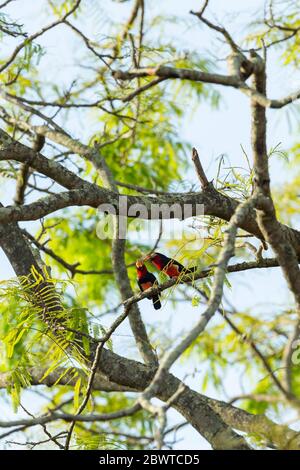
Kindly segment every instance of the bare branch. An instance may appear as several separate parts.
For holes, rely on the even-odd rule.
[[[7,0],[0,5],[0,9],[4,8],[5,7],[10,3],[13,1],[16,1],[14,0]]]
[[[286,234],[285,228],[277,221],[275,209],[271,194],[270,187],[269,165],[266,141],[266,111],[264,107],[259,104],[253,99],[251,102],[252,118],[252,133],[251,137],[252,143],[254,166],[254,192],[255,206],[258,211],[258,222],[267,242],[270,244],[281,266],[286,279],[290,288],[294,294],[299,314],[300,314],[300,273],[296,251]],[[253,77],[253,84],[255,89],[260,93],[265,94],[266,90],[266,76],[265,65],[263,61],[256,53],[252,53],[257,65]]]
[[[155,66],[144,68],[132,69],[128,71],[115,70],[113,73],[114,78],[121,80],[131,80],[138,77],[153,77],[155,76],[166,79],[177,79],[197,81],[233,87],[238,88],[241,83],[240,79],[237,77],[215,74],[211,74],[206,72],[202,72],[198,70],[181,68],[175,68],[167,66]]]
[[[196,81],[207,83],[232,87],[240,90],[252,98],[262,106],[276,109],[281,108],[299,99],[300,97],[300,91],[296,91],[281,99],[271,99],[266,97],[265,95],[250,87],[242,80],[238,76],[214,74],[191,69],[176,68],[165,66],[157,66],[157,67],[133,69],[128,71],[115,70],[112,75],[117,79],[122,80],[131,80],[137,77],[157,76],[158,77],[168,79],[176,79]]]
[[[194,164],[202,189],[205,190],[210,184],[203,169],[197,150],[194,147],[192,150],[192,160]]]
[[[299,408],[300,404],[299,400],[286,385],[285,383],[281,383],[272,369],[268,361],[263,354],[260,349],[255,342],[236,325],[232,319],[230,314],[234,313],[236,312],[227,312],[223,307],[219,307],[217,310],[222,317],[225,321],[230,327],[244,342],[248,344],[256,356],[261,362],[274,384],[278,389],[285,400],[292,402],[294,407]],[[203,290],[193,286],[196,291],[208,302],[209,298]],[[230,272],[230,266],[228,266],[228,272]]]
[[[190,15],[191,14],[195,16],[199,18],[198,19],[209,27],[209,28],[214,30],[222,34],[226,41],[229,45],[232,50],[233,51],[238,53],[241,54],[239,46],[236,44],[232,37],[229,33],[224,27],[216,25],[204,17],[203,15],[208,5],[208,0],[206,0],[203,7],[202,8],[199,12],[190,11]]]
[[[227,231],[223,247],[218,258],[217,266],[213,285],[210,298],[207,306],[199,321],[181,341],[176,347],[169,352],[165,354],[161,361],[156,373],[152,381],[139,398],[139,402],[143,404],[145,401],[149,401],[157,392],[165,378],[167,372],[173,364],[203,331],[218,308],[222,299],[223,289],[228,262],[234,253],[234,248],[235,240],[240,219],[244,219],[253,203],[251,199],[238,207],[231,220]],[[237,445],[237,437],[232,436],[230,432],[226,437],[223,434],[223,439],[227,440],[227,448],[231,447],[231,441]],[[244,442],[240,440],[240,449],[248,448]]]
[[[120,232],[120,217],[114,217],[113,220],[114,225],[113,228],[112,253],[112,264],[116,282],[119,288],[121,295],[123,301],[132,296],[133,292],[131,287],[126,265],[125,260],[125,252],[126,240]],[[129,318],[130,326],[139,350],[145,362],[151,364],[157,364],[157,359],[148,337],[147,332],[137,305],[135,304],[129,304],[126,308],[128,307]],[[117,186],[109,169],[103,159],[97,167],[103,182],[104,186],[118,194]]]

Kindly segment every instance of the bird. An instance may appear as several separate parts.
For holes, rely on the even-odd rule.
[[[136,262],[137,282],[139,287],[142,292],[158,284],[156,277],[152,273],[148,271],[145,265],[142,260],[137,260]],[[160,303],[159,293],[148,297],[150,299],[152,299],[153,305],[155,310],[157,310],[161,308],[161,301]]]
[[[148,255],[144,258],[146,262],[149,260],[158,270],[163,272],[168,275],[172,279],[176,279],[182,274],[184,275],[193,273],[197,270],[196,266],[190,268],[186,268],[180,263],[174,259],[168,257],[163,254],[157,252],[153,252]]]

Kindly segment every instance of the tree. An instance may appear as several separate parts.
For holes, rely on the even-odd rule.
[[[299,30],[298,1],[267,3],[264,16],[248,26],[245,36],[237,41],[226,27],[214,21],[208,0],[199,10],[190,12],[188,24],[210,29],[227,50],[227,59],[217,71],[214,58],[198,47],[187,52],[159,32],[170,20],[181,36],[184,30],[180,18],[157,16],[144,0],[125,1],[123,6],[111,0],[103,7],[95,1],[87,7],[82,0],[44,2],[54,19],[32,35],[7,14],[13,0],[2,3],[0,21],[1,39],[10,51],[1,55],[1,173],[13,194],[13,204],[0,207],[0,244],[17,277],[1,283],[1,389],[15,410],[22,405],[23,392],[42,393],[48,404],[36,416],[0,421],[3,441],[16,432],[32,449],[45,442],[60,448],[162,448],[169,445],[169,436],[180,427],[191,426],[215,449],[249,449],[253,448],[300,449],[300,436],[286,421],[291,412],[299,413],[298,349],[300,337],[300,274],[299,270],[300,232],[292,227],[298,219],[297,175],[282,187],[271,187],[269,167],[272,156],[282,154],[279,147],[267,149],[266,109],[281,109],[300,98],[299,90],[279,99],[270,99],[266,89],[268,52],[274,50],[283,67],[297,66]],[[251,109],[251,131],[252,155],[241,155],[241,167],[247,162],[247,170],[229,169],[220,160],[214,181],[210,183],[193,143],[183,141],[177,129],[188,110],[205,100],[216,108],[224,86],[246,95]],[[294,302],[279,309],[270,302],[272,316],[237,310],[223,299],[224,287],[237,284],[242,272],[263,269],[266,284],[270,268],[281,269]],[[140,301],[158,292],[176,308],[191,302],[199,311],[198,321],[175,342],[173,337],[144,322]],[[198,269],[195,274],[170,280],[160,274],[160,285],[137,294],[134,261],[159,246]],[[154,245],[142,241],[147,219],[172,218],[172,211],[163,212],[162,207],[172,208],[175,203],[180,210],[188,206],[195,221],[205,221],[206,237],[200,241],[195,225],[183,238],[164,241],[162,228]],[[246,392],[226,402],[203,394],[209,384],[221,398],[223,383],[233,366],[248,375]],[[203,393],[192,389],[169,371],[177,359],[204,364],[206,372],[201,384]],[[62,71],[63,84],[50,82],[45,74],[53,62],[59,76],[59,48],[70,41],[70,34],[77,39],[72,68]],[[115,352],[114,337],[127,319],[135,342],[134,360],[123,345],[121,351]],[[193,163],[200,187],[174,188]],[[106,11],[105,34],[89,37],[92,21],[101,22]],[[169,427],[167,419],[171,407],[185,417],[183,422]],[[127,21],[117,25],[110,20],[117,8],[126,12]],[[51,32],[56,39],[55,57],[42,41]],[[289,152],[291,164],[298,165],[297,146]],[[101,322],[105,312],[111,324],[105,328]],[[112,239],[102,235],[109,227]],[[161,210],[153,216],[153,206]]]

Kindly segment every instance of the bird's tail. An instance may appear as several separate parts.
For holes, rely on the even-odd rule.
[[[157,310],[161,308],[161,303],[158,295],[155,296],[154,295],[152,299],[153,303],[154,309]]]

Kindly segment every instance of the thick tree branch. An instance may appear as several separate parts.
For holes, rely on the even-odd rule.
[[[114,226],[113,228],[112,253],[112,264],[116,282],[118,286],[123,301],[132,296],[133,292],[128,275],[125,259],[126,238],[122,237],[120,225],[123,221],[122,217],[114,216],[113,221]],[[146,363],[153,364],[157,364],[157,359],[148,337],[145,325],[142,320],[140,312],[137,304],[132,304],[128,306],[129,310],[129,318],[130,326],[140,353]],[[102,179],[104,186],[118,194],[118,189],[111,173],[104,160],[101,160],[98,170]]]
[[[227,270],[227,266],[230,259],[234,255],[235,239],[240,221],[247,217],[248,212],[252,205],[252,200],[250,199],[238,207],[231,220],[225,235],[224,244],[218,258],[211,294],[208,302],[207,307],[197,323],[178,344],[177,346],[163,356],[157,371],[151,383],[144,392],[141,397],[140,402],[149,401],[155,394],[164,380],[165,375],[172,365],[197,338],[204,330],[210,320],[214,315],[220,304],[222,299],[224,283]]]
[[[54,384],[63,385],[75,386],[78,376],[74,377],[73,372],[69,372],[62,368],[58,368],[54,371],[48,374],[46,378],[42,380],[43,377],[48,368],[39,367],[33,367],[28,370],[31,378],[30,381],[32,385],[45,385],[48,387],[54,386]],[[99,390],[107,392],[119,392],[138,391],[130,387],[122,386],[107,380],[100,372],[94,378],[93,383],[93,387],[95,390]],[[3,389],[11,385],[11,376],[9,372],[0,373],[0,388]],[[86,373],[77,368],[77,372],[84,380],[86,377]]]
[[[31,162],[27,161],[21,164],[18,173],[16,183],[16,191],[14,201],[16,205],[20,205],[24,204],[26,187],[27,187],[31,171],[30,168],[30,163]],[[40,152],[42,149],[45,142],[44,136],[36,136],[33,144],[33,148],[32,148],[34,152]],[[2,130],[0,131],[0,132],[3,137]]]
[[[194,16],[198,17],[199,20],[205,24],[211,29],[216,31],[222,35],[232,50],[232,51],[241,54],[240,49],[230,34],[224,27],[217,25],[213,23],[203,16],[209,2],[206,0],[202,8],[199,12],[191,11],[189,12]]]
[[[218,310],[219,314],[223,317],[224,320],[237,335],[245,342],[249,345],[252,350],[254,354],[261,362],[266,371],[276,387],[279,391],[282,396],[282,398],[290,403],[295,407],[299,409],[300,405],[300,400],[292,393],[292,389],[284,379],[282,383],[278,377],[277,379],[276,373],[272,369],[269,362],[255,342],[249,336],[238,327],[230,317],[233,316],[230,314],[237,312],[227,312],[223,307],[219,307]],[[289,375],[290,367],[291,355],[293,351],[292,347],[292,343],[296,338],[296,331],[295,331],[291,340],[289,352],[287,355],[286,361],[288,362],[288,366],[286,368],[286,372],[287,376],[291,376]],[[206,293],[202,290],[194,286],[193,286],[196,291],[207,301],[208,297]],[[278,400],[278,396],[273,395],[273,402]],[[257,398],[257,394],[255,394],[256,398],[252,395],[254,400]],[[262,397],[260,401],[263,401]],[[299,338],[299,331],[298,336]]]
[[[0,161],[13,160],[33,168],[42,174],[50,178],[62,186],[68,189],[73,189],[85,187],[89,187],[89,183],[86,182],[74,173],[59,163],[45,157],[36,151],[11,138],[7,133],[0,129]]]
[[[200,426],[203,433],[205,429],[206,439],[211,442],[212,434],[211,429],[217,430],[210,410],[214,409],[217,414],[234,428],[246,433],[253,432],[266,439],[267,443],[271,443],[280,449],[300,449],[300,438],[298,433],[285,426],[275,424],[263,415],[254,415],[221,401],[207,397],[186,387],[184,392],[173,405],[182,414],[182,410],[186,409],[185,414],[189,421],[198,431]],[[126,390],[143,391],[150,382],[155,372],[155,368],[122,357],[104,348],[101,368],[108,372],[110,377],[117,377],[124,384],[116,386]],[[180,381],[171,374],[167,374],[164,385],[158,392],[157,396],[164,401],[167,401],[174,391],[178,389]],[[104,380],[101,375],[98,380],[98,373],[94,382],[94,390],[100,390],[109,391],[110,384],[107,380],[107,373]],[[44,375],[44,370],[34,369],[33,385],[43,384],[38,380]],[[215,442],[215,448],[222,448],[227,443],[218,440],[224,431],[221,426]],[[58,376],[51,374],[43,383],[50,387],[55,384]],[[0,427],[8,427],[12,426],[12,422],[1,422]],[[5,385],[8,379],[0,375],[0,384]],[[71,421],[74,415],[65,415],[66,419]],[[93,416],[87,420],[97,420],[98,416]],[[32,425],[32,420],[27,420],[28,425]],[[19,419],[13,425],[20,425]],[[64,419],[63,415],[57,419]],[[50,422],[52,418],[47,417]]]
[[[208,73],[193,69],[177,68],[166,66],[154,66],[152,67],[132,69],[127,71],[115,70],[113,73],[114,78],[118,80],[131,80],[140,77],[157,77],[167,79],[176,79],[196,81],[238,88],[242,83],[239,77]]]
[[[30,166],[53,179],[68,189],[77,189],[79,190],[52,196],[22,207],[10,207],[0,209],[0,220],[4,222],[9,221],[36,220],[59,209],[72,206],[88,205],[95,208],[102,204],[108,203],[114,207],[118,215],[119,211],[119,194],[85,181],[58,163],[46,158],[23,145],[12,140],[5,132],[1,131],[0,136],[0,160],[15,160],[25,163],[30,161]],[[145,212],[135,211],[124,215],[156,219],[162,216],[158,206],[166,205],[170,207],[175,204],[182,209],[182,215],[184,219],[184,205],[192,207],[192,215],[202,214],[214,216],[229,221],[239,203],[238,201],[223,194],[216,190],[211,185],[200,193],[177,193],[154,196],[127,196],[128,208],[144,206]],[[33,127],[38,133],[51,138],[55,141],[88,158],[99,168],[101,168],[102,160],[96,149],[92,149],[83,145],[69,137],[50,130],[45,126]],[[280,224],[285,239],[292,245],[299,257],[300,251],[300,232],[284,225]],[[251,211],[248,218],[242,222],[241,228],[263,240],[264,237],[257,223],[255,212]],[[172,218],[174,212],[170,211],[169,216],[166,212],[163,218]],[[158,208],[158,210],[153,211],[153,207]]]
[[[0,427],[26,427],[59,420],[73,423],[65,443],[68,448],[76,421],[97,422],[131,416],[143,407],[151,412],[158,409],[151,404],[152,397],[165,401],[164,412],[171,406],[182,414],[191,425],[216,449],[250,449],[248,442],[234,430],[256,434],[264,439],[266,444],[279,449],[300,449],[299,433],[274,423],[262,415],[256,416],[222,402],[204,396],[188,388],[169,372],[174,363],[201,333],[220,306],[226,273],[280,265],[295,296],[297,306],[300,313],[300,274],[298,264],[300,257],[300,232],[278,223],[271,195],[266,142],[266,124],[265,107],[280,108],[300,98],[299,91],[280,100],[272,100],[267,97],[265,66],[252,49],[249,59],[245,56],[228,31],[203,17],[208,1],[199,12],[194,14],[209,27],[223,35],[233,52],[228,62],[229,68],[227,75],[208,73],[197,70],[163,66],[141,68],[140,63],[144,31],[144,0],[135,0],[129,19],[116,41],[111,54],[107,54],[108,61],[95,50],[90,40],[66,20],[80,5],[80,0],[74,0],[72,9],[55,22],[29,37],[18,46],[0,69],[4,70],[13,64],[20,51],[38,37],[63,21],[82,37],[88,48],[112,70],[111,65],[119,56],[122,46],[141,10],[141,16],[137,49],[132,38],[134,68],[128,71],[111,71],[116,81],[128,80],[137,79],[137,89],[122,99],[127,102],[163,81],[170,79],[189,80],[236,88],[250,97],[252,109],[252,144],[254,159],[254,193],[248,201],[242,203],[217,191],[207,179],[196,151],[192,156],[203,191],[195,193],[172,194],[153,191],[156,195],[126,196],[127,207],[125,211],[118,187],[100,153],[101,147],[115,142],[120,136],[93,147],[82,143],[70,136],[50,118],[31,106],[28,100],[1,92],[2,97],[30,114],[28,122],[9,116],[2,107],[3,121],[30,135],[37,135],[42,141],[46,138],[93,164],[102,178],[103,187],[84,180],[62,165],[43,156],[40,148],[32,150],[10,138],[5,132],[0,131],[0,160],[21,162],[16,201],[20,207],[0,207],[0,243],[18,276],[28,276],[33,265],[42,275],[41,269],[29,244],[16,222],[36,220],[60,209],[76,206],[88,206],[96,209],[100,204],[107,204],[100,210],[114,214],[114,236],[112,242],[112,263],[116,282],[119,286],[124,308],[103,337],[97,340],[84,333],[73,331],[80,346],[83,335],[90,341],[91,354],[87,358],[91,369],[86,393],[83,402],[75,414],[66,414],[55,409],[41,417],[0,423]],[[141,217],[145,219],[174,218],[174,204],[181,209],[181,218],[204,214],[220,218],[229,222],[224,244],[216,265],[178,280],[171,280],[135,295],[131,288],[125,263],[125,240],[120,237],[119,230],[122,217]],[[180,339],[179,344],[165,353],[159,366],[148,339],[146,330],[138,309],[138,302],[156,292],[161,292],[180,283],[189,283],[215,274],[213,288],[204,313],[185,337]],[[130,408],[107,414],[85,416],[81,414],[89,400],[92,390],[97,390],[139,393],[136,404]],[[228,264],[233,255],[238,228],[242,228],[262,240],[268,241],[276,254],[276,259],[260,259],[247,263]],[[126,359],[106,349],[105,344],[127,316],[145,364]],[[40,173],[68,190],[24,205],[24,192],[30,171]],[[250,346],[272,376],[273,381],[287,399],[293,399],[291,364],[292,344],[299,333],[298,321],[286,347],[283,360],[286,369],[284,386],[279,382],[255,344],[251,341]],[[61,302],[52,310],[44,305],[46,315],[41,317],[54,335],[67,328],[63,316]],[[74,386],[74,377],[66,374],[57,381],[62,370],[57,368],[42,382],[50,387],[61,384]],[[97,70],[97,81],[101,80],[112,111],[105,111],[119,118],[114,109],[114,99],[110,91],[111,81],[106,81],[105,71]],[[39,385],[44,371],[36,367],[30,370],[32,385]],[[49,125],[34,126],[29,122],[32,113]],[[0,374],[0,388],[9,385],[9,374]],[[139,123],[139,104],[132,117],[125,117]],[[238,335],[242,333],[230,319],[225,320]],[[149,77],[149,83],[141,87],[141,77]],[[244,81],[253,74],[253,85],[249,86]],[[34,295],[48,282],[44,276],[41,288],[37,285]],[[187,215],[182,210],[188,205],[193,209]],[[162,204],[172,209],[163,215]],[[65,99],[76,98],[76,93],[72,92]],[[77,106],[75,104],[62,104],[60,108]],[[40,306],[33,295],[32,304]],[[52,314],[53,323],[47,317],[47,312]],[[159,448],[163,440],[162,426]],[[90,90],[87,83],[81,90]],[[13,79],[5,85],[14,83]]]
[[[209,441],[214,448],[248,448],[243,439],[234,433],[222,420],[217,414],[213,412],[207,404],[202,402],[199,409],[195,399],[191,402],[191,397],[181,395],[176,402],[172,405],[188,419],[193,426]],[[149,382],[154,374],[156,369],[152,367],[140,365],[136,361],[131,361],[116,355],[108,350],[103,349],[101,355],[101,359],[98,372],[104,375],[105,379],[109,381],[123,386],[125,380],[125,387],[129,387],[135,390],[135,384],[132,388],[129,382],[134,378],[137,380],[139,389],[148,376]],[[29,275],[32,265],[37,266],[36,262],[28,245],[24,239],[20,230],[17,225],[12,223],[7,226],[0,225],[0,241],[1,245],[8,257],[17,275],[22,276]],[[174,378],[175,382],[168,390],[165,383],[159,398],[166,401],[174,394],[180,385],[180,381]],[[139,406],[137,404],[133,410],[127,410],[129,415],[138,410]],[[140,371],[142,375],[139,376],[137,367],[141,367]],[[105,418],[110,419],[115,416],[110,415]],[[73,416],[68,420],[73,421],[76,417]],[[81,415],[78,419],[84,419]],[[116,380],[112,379],[113,374]],[[197,408],[197,417],[195,415]],[[4,426],[8,427],[5,423]]]
[[[255,417],[235,408],[230,410],[227,405],[205,397],[185,387],[184,391],[173,405],[215,448],[228,448],[228,440],[224,440],[224,436],[230,436],[230,431],[217,416],[219,415],[231,423],[234,428],[246,431],[245,420],[257,433],[262,432],[273,442],[292,447],[297,445],[293,431],[289,431],[285,428],[280,429],[280,437],[277,426],[262,417]],[[151,381],[156,371],[152,366],[147,366],[134,361],[123,358],[108,350],[103,349],[99,366],[100,382],[97,382],[98,373],[95,378],[94,387],[98,384],[106,389],[110,387],[110,383],[133,390],[144,390]],[[17,274],[22,276],[27,274],[35,261],[30,250],[17,226],[12,224],[8,227],[2,228],[1,239],[1,245],[5,250]],[[167,401],[178,389],[180,381],[168,373],[163,385],[156,394],[160,399]],[[238,436],[232,437],[231,446],[235,448],[246,448]],[[19,256],[15,249],[19,246],[23,256]],[[212,406],[216,407],[218,415],[214,415],[212,411]],[[288,437],[291,442],[287,443],[288,438],[283,442],[283,434]],[[48,380],[56,381],[57,377],[51,376]],[[34,381],[39,382],[39,377],[35,375]],[[49,387],[52,384],[48,382]]]
[[[271,246],[278,260],[289,286],[295,297],[298,312],[300,312],[300,272],[298,264],[297,251],[287,236],[286,232],[286,228],[277,221],[275,209],[271,194],[270,187],[269,164],[268,159],[266,139],[266,111],[264,107],[259,104],[253,99],[251,103],[252,115],[252,145],[254,165],[254,190],[255,206],[258,211],[257,219],[262,232],[266,240]],[[253,86],[259,93],[266,94],[266,73],[264,61],[255,53],[253,53],[253,59],[256,63],[255,71],[253,75]]]

